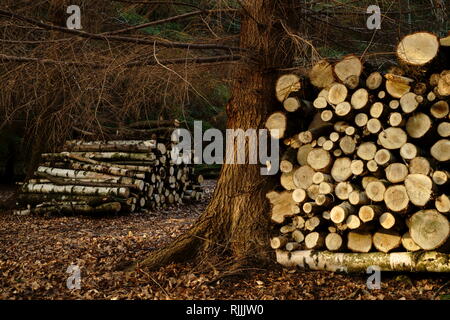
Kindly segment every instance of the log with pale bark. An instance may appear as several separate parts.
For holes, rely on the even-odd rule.
[[[142,162],[137,162],[135,161],[130,164],[123,164],[111,161],[107,162],[103,161],[99,161],[91,159],[75,154],[67,152],[61,152],[63,162],[67,158],[70,163],[79,162],[82,164],[89,164],[98,165],[106,167],[110,167],[128,170],[131,171],[136,171],[139,173],[152,173],[152,169],[151,166],[155,165],[159,165],[158,161],[152,161],[151,163],[145,162],[146,166],[142,165]],[[95,169],[90,171],[96,171]]]
[[[110,175],[119,176],[133,177],[139,179],[145,179],[145,173],[143,173],[136,171],[121,168],[112,166],[97,164],[90,164],[82,163],[74,161],[70,161],[70,168],[72,169],[84,171],[88,171],[106,174]]]
[[[74,155],[89,159],[99,160],[122,161],[152,161],[156,160],[156,153],[139,153],[117,152],[70,152]],[[53,161],[58,160],[64,160],[66,156],[62,153],[45,153],[41,155],[42,159],[47,160]]]
[[[63,150],[70,152],[119,152],[142,153],[147,153],[152,152],[152,150],[156,148],[156,144],[147,143],[147,144],[143,143],[139,144],[107,144],[99,143],[95,144],[95,143],[84,144],[80,143],[81,144],[67,144]]]
[[[304,269],[337,272],[348,272],[367,273],[367,269],[371,266],[377,266],[382,271],[409,272],[413,271],[418,272],[450,272],[450,254],[441,253],[433,251],[425,252],[399,252],[385,253],[381,252],[361,253],[340,253],[324,251],[310,250],[299,250],[288,253],[287,251],[277,250],[276,255],[277,262],[286,267],[291,268],[299,267]]]
[[[109,202],[93,207],[89,205],[85,204],[71,203],[54,204],[49,206],[39,207],[29,209],[19,210],[15,210],[14,213],[16,215],[27,215],[34,214],[38,215],[49,214],[55,215],[59,214],[63,215],[74,214],[84,214],[88,215],[105,214],[111,214],[118,213],[121,209],[121,202]]]
[[[86,186],[66,185],[44,184],[36,184],[26,183],[21,188],[22,192],[29,193],[48,193],[63,194],[86,195],[109,196],[117,196],[121,197],[126,198],[130,196],[130,192],[128,188],[124,187],[94,187]]]
[[[135,191],[143,191],[146,183],[142,180],[134,179],[125,177],[121,177],[109,179],[78,179],[62,178],[56,177],[45,173],[37,172],[36,171],[35,175],[42,178],[36,179],[30,179],[27,183],[39,183],[43,184],[52,183],[59,185],[73,185],[82,186],[105,187],[125,187]]]
[[[124,199],[124,198],[112,196],[83,195],[65,194],[59,194],[51,193],[47,194],[29,193],[22,193],[17,196],[16,202],[18,206],[25,206],[29,205],[34,207],[44,202],[75,202],[84,203],[90,206],[94,207],[104,203],[113,202],[120,202],[122,205],[129,206],[136,203],[137,199],[132,197]]]
[[[64,205],[75,204],[93,207],[109,202],[119,202],[121,205],[120,212],[133,212],[137,210],[157,210],[168,204],[179,204],[190,201],[199,201],[204,197],[200,185],[203,181],[203,176],[195,174],[192,166],[182,163],[175,163],[166,145],[171,145],[167,139],[164,143],[156,140],[127,140],[93,141],[72,140],[66,142],[62,152],[42,155],[45,165],[40,164],[33,176],[22,187],[22,192],[18,199],[18,206],[27,207],[32,211],[36,208],[63,206],[59,213],[70,213],[64,209]],[[94,212],[94,210],[80,209],[71,213]],[[43,209],[33,211],[37,213],[43,212]],[[49,213],[57,212],[52,209]]]

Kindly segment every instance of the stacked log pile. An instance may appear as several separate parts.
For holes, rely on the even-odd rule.
[[[18,215],[47,213],[78,214],[115,213],[122,212],[126,213],[142,210],[153,210],[160,209],[170,204],[180,204],[191,201],[199,201],[202,197],[202,190],[200,185],[203,180],[202,175],[195,175],[193,166],[184,164],[175,164],[171,157],[171,153],[168,144],[154,140],[134,140],[88,141],[75,140],[66,142],[61,153],[42,153],[42,162],[35,172],[34,176],[21,186],[21,192],[18,196],[17,205],[25,209],[15,210]]]
[[[420,264],[431,257],[413,256],[425,251],[450,252],[449,194],[450,126],[449,100],[450,92],[450,70],[442,61],[449,62],[448,48],[433,34],[423,32],[406,36],[399,44],[397,50],[399,65],[384,73],[365,65],[357,56],[351,55],[334,64],[322,60],[310,70],[309,80],[318,93],[311,102],[305,101],[300,77],[292,74],[280,76],[276,86],[277,99],[283,104],[284,110],[270,115],[265,126],[288,147],[280,160],[281,188],[268,193],[267,197],[272,206],[271,218],[278,228],[269,245],[277,251],[277,261],[286,266],[298,265],[314,269],[339,270],[362,270],[377,263],[387,270],[450,271],[449,257],[433,256],[441,262],[428,268]],[[299,132],[300,118],[310,123],[308,129]]]

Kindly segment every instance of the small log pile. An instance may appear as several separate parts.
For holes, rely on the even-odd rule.
[[[193,166],[183,164],[176,164],[172,161],[170,150],[165,143],[154,140],[130,140],[92,141],[72,140],[65,143],[61,153],[42,153],[42,161],[31,179],[22,184],[21,191],[17,199],[17,206],[27,209],[15,210],[18,215],[51,213],[70,214],[109,214],[122,212],[127,213],[143,210],[153,210],[160,209],[168,205],[201,200],[203,193],[200,185],[204,177],[195,174]]]
[[[448,47],[432,33],[420,32],[403,37],[397,48],[399,64],[387,72],[381,72],[364,63],[355,55],[347,56],[333,65],[324,59],[310,69],[309,81],[315,88],[316,95],[306,101],[301,78],[292,74],[281,76],[276,85],[276,96],[285,109],[270,115],[265,124],[274,137],[281,139],[287,147],[280,159],[280,188],[268,193],[267,197],[271,204],[271,219],[277,226],[276,233],[269,244],[277,253],[277,261],[286,266],[296,265],[314,269],[364,271],[369,266],[379,263],[383,270],[450,271],[449,255],[435,255],[437,260],[427,266],[428,256],[416,256],[424,251],[450,252],[449,194],[450,176],[450,115],[449,111],[450,79]],[[307,119],[308,127],[301,132],[300,119]]]

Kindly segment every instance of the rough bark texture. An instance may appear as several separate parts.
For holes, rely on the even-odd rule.
[[[196,224],[185,234],[166,247],[151,253],[140,265],[149,268],[155,268],[171,262],[184,260],[206,250],[217,249],[226,251],[239,261],[253,259],[259,261],[268,259],[270,250],[268,249],[270,220],[268,203],[264,195],[273,187],[274,177],[265,177],[260,175],[259,165],[230,165],[224,164],[222,168],[213,199]],[[277,8],[288,1],[275,2],[263,0],[242,1],[248,14],[242,16],[241,27],[241,47],[248,48],[261,59],[259,64],[241,64],[237,67],[232,93],[232,97],[227,106],[228,128],[240,128],[244,130],[251,128],[264,128],[264,123],[269,113],[274,111],[276,102],[273,91],[276,75],[272,72],[266,72],[266,68],[289,64],[286,60],[289,55],[279,48],[281,36],[281,27],[273,24],[273,16],[276,15]]]
[[[443,253],[438,253],[433,251],[412,253],[413,252],[405,252],[387,253],[377,252],[360,254],[356,253],[335,253],[324,251],[312,251],[308,250],[302,251],[293,251],[290,255],[286,252],[281,250],[277,250],[277,261],[285,267],[298,267],[306,269],[317,270],[323,270],[335,272],[367,272],[368,266],[378,266],[381,271],[397,271],[436,272],[450,272],[450,265],[449,263],[450,255]]]

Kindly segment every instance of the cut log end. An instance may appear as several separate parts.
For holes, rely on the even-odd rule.
[[[293,74],[287,74],[282,76],[277,80],[275,88],[276,94],[276,96],[279,102],[283,102],[292,92],[296,92],[300,90],[301,88],[301,84],[300,79],[297,75]]]
[[[422,210],[424,211],[419,211],[412,215],[408,222],[411,236],[415,243],[425,250],[434,250],[446,244],[450,234],[450,225],[447,218],[435,210]]]
[[[425,32],[419,32],[405,36],[397,46],[397,56],[403,63],[414,66],[423,66],[429,63],[436,57],[439,50],[440,43],[438,37],[431,33]]]

